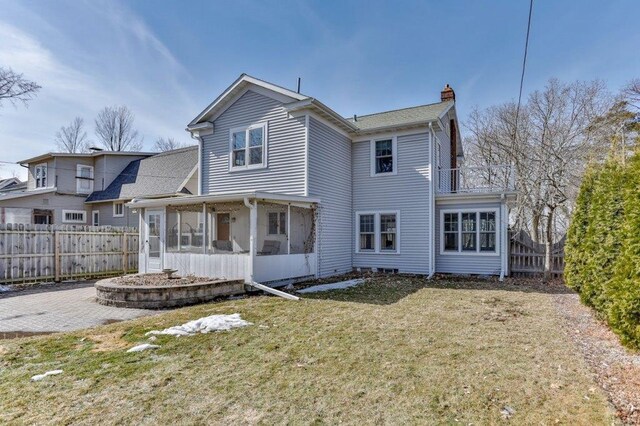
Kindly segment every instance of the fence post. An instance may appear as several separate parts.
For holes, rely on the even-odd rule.
[[[55,228],[53,232],[54,238],[54,282],[61,282],[61,273],[60,250],[60,239],[59,232]]]
[[[123,258],[123,275],[126,275],[128,271],[128,234],[124,231],[122,235]]]

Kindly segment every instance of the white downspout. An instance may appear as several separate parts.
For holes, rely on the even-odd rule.
[[[429,272],[428,279],[431,279],[435,273],[435,243],[435,191],[434,154],[435,150],[433,149],[435,136],[432,124],[430,121],[429,126],[429,140],[430,162],[429,169],[430,167],[430,188],[429,224],[430,229],[429,248]]]

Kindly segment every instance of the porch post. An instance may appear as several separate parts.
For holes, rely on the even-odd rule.
[[[255,260],[257,253],[257,209],[257,200],[254,200],[250,208],[250,251],[249,274],[249,278],[250,282],[254,282],[255,271],[254,270]]]
[[[203,233],[202,250],[203,254],[207,254],[207,239],[208,241],[207,234],[208,229],[207,212],[206,203],[203,203],[202,219],[203,227],[202,231]]]
[[[291,204],[289,203],[287,207],[287,254],[290,254],[291,248],[290,235],[291,237]]]
[[[181,215],[181,211],[177,209],[177,237],[178,235],[177,248],[178,252],[181,252],[181,240],[182,234]]]

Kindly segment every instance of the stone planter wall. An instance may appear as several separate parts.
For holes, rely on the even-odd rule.
[[[129,308],[152,309],[172,308],[208,302],[218,297],[236,295],[245,293],[245,288],[243,280],[221,280],[202,283],[187,284],[178,286],[136,286],[115,284],[114,279],[105,279],[96,282],[97,302],[104,305]]]

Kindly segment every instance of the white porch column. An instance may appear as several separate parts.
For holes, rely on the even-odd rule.
[[[290,202],[287,206],[287,254],[290,254],[291,250],[291,243],[290,239],[291,235],[291,205]]]
[[[255,272],[254,273],[255,258],[257,254],[257,243],[258,245],[257,236],[257,200],[254,200],[252,204],[246,197],[244,201],[246,206],[250,209],[250,248],[249,267],[248,276],[245,277],[245,281],[250,283],[254,282],[254,278]]]
[[[203,254],[207,254],[207,242],[208,240],[207,235],[208,227],[207,212],[206,203],[203,203],[202,218],[203,227],[202,231],[203,233],[202,250]]]
[[[181,242],[182,234],[181,215],[181,211],[177,209],[177,234],[178,238],[177,243],[177,248],[178,252],[181,252]]]

